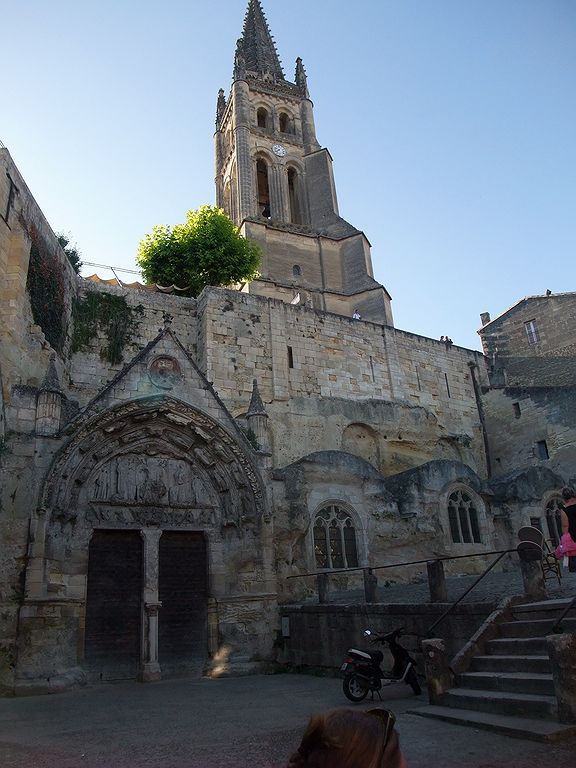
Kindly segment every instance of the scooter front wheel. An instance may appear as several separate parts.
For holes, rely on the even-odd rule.
[[[345,696],[352,702],[361,702],[367,695],[369,686],[367,681],[360,678],[355,674],[346,675],[343,681],[343,691]]]

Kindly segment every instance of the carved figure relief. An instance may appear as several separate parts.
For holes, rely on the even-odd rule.
[[[182,376],[179,362],[175,358],[164,355],[155,358],[150,364],[148,369],[148,373],[151,380],[155,385],[163,389],[172,389]]]
[[[146,456],[135,454],[124,454],[113,459],[102,467],[99,473],[94,479],[87,498],[94,502],[107,502],[113,504],[135,504],[180,507],[209,506],[211,502],[208,492],[202,480],[194,472],[192,466],[183,460],[165,456]]]

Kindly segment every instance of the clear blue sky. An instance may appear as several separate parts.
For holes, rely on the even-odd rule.
[[[295,58],[302,55],[315,108],[318,139],[333,155],[341,215],[366,233],[371,242],[375,276],[391,292],[396,327],[433,337],[448,333],[457,344],[478,349],[479,312],[490,311],[494,317],[525,295],[576,290],[576,1],[566,0],[262,0],[287,77],[293,78]],[[2,4],[0,135],[54,229],[71,233],[87,261],[131,268],[139,239],[155,224],[182,221],[186,210],[214,200],[213,129],[217,88],[230,86],[235,41],[240,34],[247,1],[151,0],[30,0]]]

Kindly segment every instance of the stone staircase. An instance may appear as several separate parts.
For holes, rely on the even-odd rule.
[[[569,600],[550,600],[544,602],[515,605],[505,619],[497,624],[497,637],[483,642],[482,654],[473,655],[466,669],[454,676],[454,687],[443,692],[438,704],[412,710],[413,714],[500,732],[508,735],[537,740],[549,741],[576,735],[576,726],[558,723],[558,711],[550,662],[546,647],[546,635],[552,634],[552,627]],[[564,632],[576,633],[576,617],[573,611],[563,622]]]

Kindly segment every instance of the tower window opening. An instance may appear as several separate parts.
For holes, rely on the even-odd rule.
[[[298,265],[294,265],[292,269],[292,272],[294,277],[298,277],[302,275],[302,270],[300,266]]]
[[[269,187],[268,168],[267,164],[263,159],[259,159],[256,164],[257,176],[258,202],[258,210],[261,215],[266,218],[270,218],[271,215]]]
[[[536,442],[536,453],[537,457],[541,460],[549,460],[549,453],[547,444],[545,440]]]
[[[294,368],[293,348],[290,346],[287,347],[288,366],[290,369]]]
[[[262,107],[257,110],[257,126],[267,131],[269,126],[269,121],[268,112],[265,108]]]
[[[290,218],[290,222],[296,224],[301,224],[302,222],[299,182],[298,173],[294,168],[289,168],[287,172],[289,198]]]
[[[537,326],[535,318],[529,321],[524,322],[524,326],[528,341],[530,345],[538,344],[540,340]]]
[[[290,117],[287,113],[282,112],[279,116],[279,127],[281,133],[292,134],[294,133],[292,121]]]

